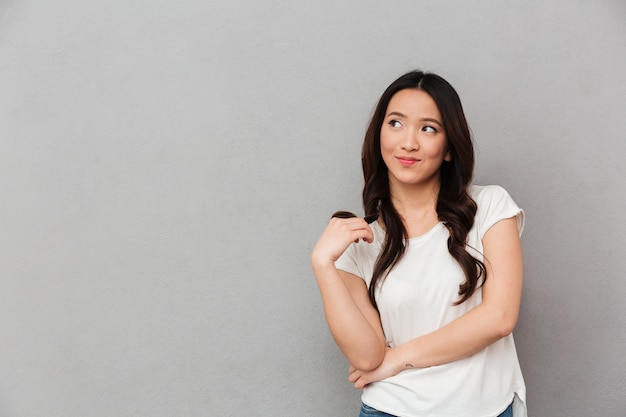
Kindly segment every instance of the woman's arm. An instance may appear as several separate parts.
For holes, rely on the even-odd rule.
[[[351,369],[350,381],[355,383],[356,388],[361,388],[368,384],[394,375],[406,369],[415,368],[423,368],[455,361],[472,355],[511,333],[517,322],[521,299],[523,275],[522,253],[518,230],[515,218],[510,218],[498,222],[488,230],[483,239],[483,251],[488,278],[482,288],[482,303],[464,315],[435,331],[412,340],[400,346],[387,350],[384,360],[376,370],[365,372]]]
[[[334,263],[345,250],[351,242],[361,239],[371,243],[373,239],[373,234],[367,223],[361,218],[342,219],[334,218],[330,222],[313,251],[311,257],[311,262],[321,294],[326,317],[331,332],[337,344],[353,367],[366,371],[374,369],[382,362],[385,352],[385,341],[378,314],[370,302],[366,285],[361,278],[335,268]]]

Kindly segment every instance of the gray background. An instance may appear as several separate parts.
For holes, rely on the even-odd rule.
[[[626,4],[622,1],[328,1],[84,1],[0,0],[0,416],[356,416],[358,394],[346,380],[348,366],[328,334],[308,256],[330,213],[340,208],[360,212],[360,142],[373,107],[384,87],[404,71],[417,67],[440,73],[458,89],[478,144],[477,183],[504,185],[528,214],[523,242],[527,268],[521,317],[515,333],[528,390],[531,417],[622,416],[625,408],[626,298],[624,238],[626,127]]]

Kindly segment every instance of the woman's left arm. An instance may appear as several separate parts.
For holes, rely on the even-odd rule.
[[[487,272],[487,279],[482,286],[482,303],[462,316],[435,331],[417,338],[397,347],[388,349],[380,366],[372,371],[364,372],[351,368],[349,380],[359,389],[368,384],[394,375],[406,369],[430,367],[458,360],[472,355],[511,333],[517,323],[522,293],[523,271],[522,251],[516,219],[508,218],[498,222],[487,231],[482,240],[485,267]]]

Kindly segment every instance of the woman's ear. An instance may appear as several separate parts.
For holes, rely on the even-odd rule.
[[[451,151],[447,151],[444,157],[444,161],[450,162],[452,160],[452,156]]]

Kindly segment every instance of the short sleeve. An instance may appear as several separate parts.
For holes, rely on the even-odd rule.
[[[352,243],[344,252],[335,262],[335,266],[336,268],[363,278],[363,275],[359,268],[359,264],[357,258],[357,243]]]
[[[475,227],[477,227],[480,239],[482,239],[487,231],[495,224],[501,220],[514,217],[516,218],[519,234],[521,237],[525,222],[525,215],[522,209],[518,207],[507,191],[499,186],[491,185],[489,186],[473,186],[472,191],[472,196],[476,202],[478,207],[476,215],[476,220]]]
[[[370,226],[374,236],[374,240],[371,244],[361,240],[351,244],[335,263],[335,267],[340,270],[350,273],[364,280],[367,286],[369,286],[373,272],[375,262],[381,249],[381,243],[384,239],[384,232],[380,227],[377,222],[373,222]]]

